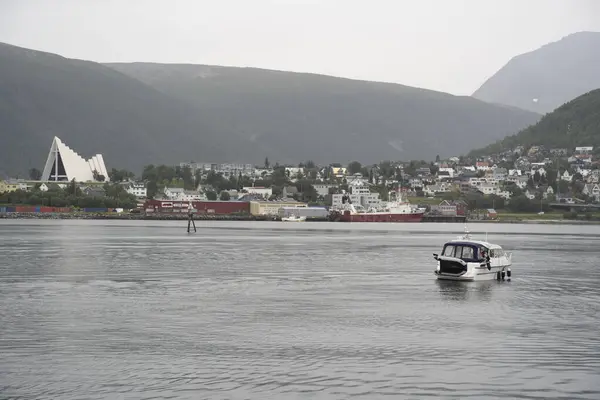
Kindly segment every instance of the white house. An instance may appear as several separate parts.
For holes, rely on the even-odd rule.
[[[593,197],[596,202],[600,202],[600,185],[596,184],[586,184],[583,189],[582,192],[585,196]]]
[[[572,180],[572,175],[570,174],[568,170],[565,170],[563,174],[561,175],[561,179],[562,181],[571,182]]]
[[[508,172],[508,176],[520,176],[522,175],[522,171],[518,169],[510,169]]]
[[[348,185],[364,186],[368,185],[368,178],[362,177],[364,176],[360,173],[356,173],[354,174],[346,177],[346,181]],[[391,184],[392,180],[388,179],[386,183]]]
[[[43,192],[48,192],[46,191],[50,190],[50,186],[49,186],[45,183],[41,183],[40,187],[39,185],[39,190]],[[60,189],[64,189],[68,185],[64,183],[57,183],[56,186],[58,186]],[[53,183],[49,183],[49,185],[53,185]]]
[[[489,183],[484,183],[475,187],[485,195],[489,195],[493,194],[497,196],[508,196],[510,199],[510,193],[504,190],[500,189],[500,188],[497,184]]]
[[[28,191],[30,187],[24,180],[20,179],[10,179],[6,181],[6,184],[12,186],[15,190]]]
[[[577,170],[577,172],[581,174],[583,178],[584,178],[590,175],[592,170],[586,167],[578,167]]]
[[[439,168],[438,172],[441,173],[442,173],[446,172],[449,177],[452,178],[455,176],[455,172],[454,168]]]
[[[238,175],[249,176],[253,174],[254,168],[253,164],[235,163],[222,163],[215,166],[217,167],[210,167],[217,172],[223,174],[223,176],[228,177],[233,176],[237,177]]]
[[[175,200],[183,196],[184,190],[183,188],[175,187],[165,187],[163,191],[164,195],[169,199],[171,200]]]
[[[354,184],[353,185],[349,185],[350,193],[349,193],[352,204],[356,206],[359,205],[367,209],[371,207],[378,207],[382,204],[378,193],[371,193],[368,185]],[[332,208],[340,208],[342,205],[342,200],[343,194],[333,194],[332,197]]]
[[[413,188],[423,187],[424,185],[423,180],[419,178],[411,178],[409,181],[409,186]]]
[[[532,176],[534,176],[536,172],[539,173],[540,176],[546,176],[546,171],[544,167],[535,167],[531,169],[530,174]],[[533,164],[532,165],[533,167]]]
[[[147,196],[147,188],[145,183],[141,182],[131,182],[126,185],[125,189],[128,193],[133,195],[140,199],[142,198],[146,198]]]
[[[184,188],[173,188],[165,187],[163,192],[166,197],[170,200],[179,201],[204,201],[208,198],[204,194],[197,191],[187,190],[182,189]]]
[[[452,185],[451,185],[444,183],[439,183],[441,184],[429,185],[424,187],[423,190],[424,194],[429,197],[433,197],[437,193],[447,193],[452,191]]]
[[[272,188],[253,186],[249,187],[243,187],[243,191],[244,191],[250,194],[254,194],[259,195],[267,199],[271,197],[273,193],[272,192]]]
[[[477,186],[478,191],[479,190],[485,195],[491,195],[496,193],[498,189],[498,187],[487,183],[483,183]]]
[[[600,183],[600,170],[592,170],[590,174],[586,177],[586,182],[589,183]]]
[[[190,202],[191,201],[206,201],[207,199],[206,195],[197,191],[189,190],[185,190],[178,196],[177,200]]]
[[[476,177],[473,177],[469,178],[469,183],[471,186],[476,188],[484,184],[494,186],[498,186],[499,181],[496,179],[492,177],[488,177],[480,178]]]
[[[296,177],[299,173],[303,175],[304,175],[305,170],[301,167],[285,167],[285,171],[287,176],[292,177]]]

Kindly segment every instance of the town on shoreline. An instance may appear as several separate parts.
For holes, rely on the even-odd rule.
[[[396,192],[412,203],[424,208],[433,221],[459,216],[470,221],[540,221],[565,220],[600,221],[598,210],[600,199],[600,174],[593,147],[578,147],[574,149],[549,149],[542,146],[518,147],[498,154],[476,157],[453,157],[432,161],[385,161],[372,165],[363,165],[356,160],[346,165],[333,163],[325,166],[308,161],[295,165],[272,165],[267,157],[261,166],[249,164],[183,162],[176,166],[146,165],[139,176],[130,171],[114,169],[101,173],[94,169],[91,179],[83,182],[68,178],[67,167],[63,166],[62,180],[55,171],[54,179],[42,179],[43,172],[33,167],[29,172],[29,179],[0,179],[0,214],[23,218],[35,213],[72,214],[69,218],[83,218],[84,214],[112,213],[129,215],[126,219],[155,218],[147,215],[159,211],[149,206],[152,200],[179,202],[256,203],[254,209],[225,207],[229,211],[212,210],[212,214],[233,214],[264,218],[280,217],[281,209],[299,206],[310,206],[328,210],[340,206],[343,193],[347,193],[357,206],[378,208]],[[326,214],[317,214],[313,219],[324,218]]]

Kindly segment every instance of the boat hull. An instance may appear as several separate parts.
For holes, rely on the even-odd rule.
[[[386,222],[390,223],[397,222],[421,222],[423,218],[424,213],[400,213],[396,214],[392,213],[366,213],[354,214],[348,212],[340,214],[339,222]]]
[[[438,280],[465,281],[483,281],[496,280],[498,277],[498,273],[502,274],[503,270],[505,273],[505,278],[508,277],[507,273],[510,269],[510,265],[503,265],[501,266],[492,266],[489,270],[485,267],[469,268],[467,272],[460,274],[454,274],[446,273],[435,270],[434,273]]]
[[[280,219],[283,222],[304,222],[306,221],[306,217],[284,217]]]

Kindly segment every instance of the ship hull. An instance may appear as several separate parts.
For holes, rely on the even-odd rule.
[[[423,218],[424,214],[422,213],[400,213],[396,214],[392,213],[375,213],[353,214],[347,212],[341,214],[338,220],[341,222],[386,222],[390,223],[397,222],[421,222]]]

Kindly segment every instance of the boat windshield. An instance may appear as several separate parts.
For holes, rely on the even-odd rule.
[[[497,258],[505,256],[505,253],[503,249],[499,248],[493,248],[495,249],[490,249],[489,254],[491,258]]]
[[[447,244],[444,248],[442,255],[445,256],[458,258],[466,261],[475,260],[476,256],[476,247],[472,245],[468,244]]]

